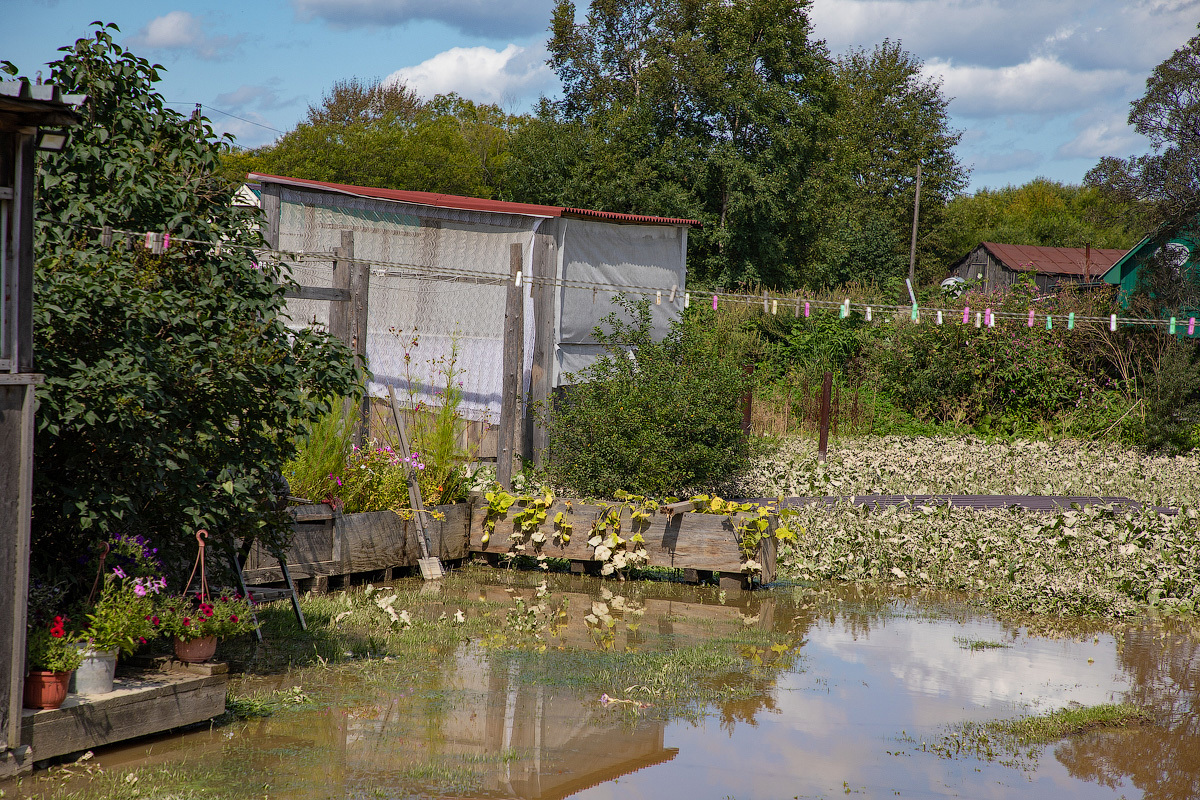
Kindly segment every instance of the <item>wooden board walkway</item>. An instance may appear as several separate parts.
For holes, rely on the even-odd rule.
[[[111,693],[92,696],[70,694],[60,708],[42,710],[24,709],[22,717],[21,744],[31,750],[30,759],[39,761],[115,743],[210,719],[225,712],[227,665],[220,663],[193,665],[167,662],[165,669],[118,677]]]

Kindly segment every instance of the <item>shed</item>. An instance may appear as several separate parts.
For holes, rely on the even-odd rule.
[[[1097,282],[1127,251],[1118,249],[1050,247],[982,242],[950,267],[949,276],[962,278],[969,282],[974,282],[984,291],[1003,289],[1014,284],[1025,274],[1032,274],[1039,290],[1052,291],[1064,284],[1088,284]]]
[[[354,261],[370,266],[365,352],[373,377],[369,390],[373,396],[386,396],[387,386],[407,387],[406,365],[422,383],[416,397],[435,404],[436,376],[430,374],[429,362],[449,355],[452,340],[458,343],[464,395],[461,410],[468,419],[494,422],[499,419],[503,389],[503,346],[507,287],[513,282],[512,246],[520,244],[524,314],[522,386],[527,398],[536,403],[595,360],[600,350],[591,333],[614,308],[610,298],[621,289],[650,296],[655,336],[662,337],[683,309],[688,229],[697,221],[357,186],[252,173],[248,183],[258,193],[265,218],[267,241],[291,267],[293,277],[302,286],[333,287],[333,251],[342,244],[343,232],[352,232]],[[293,298],[287,305],[294,325],[329,325],[330,302]],[[420,345],[409,348],[415,331]]]
[[[21,745],[22,695],[25,671],[25,648],[32,485],[35,387],[44,377],[34,371],[33,348],[34,182],[36,149],[62,149],[67,143],[66,128],[79,122],[75,107],[85,99],[79,95],[63,95],[57,86],[17,80],[0,82],[0,304],[0,779],[30,767],[29,749]]]

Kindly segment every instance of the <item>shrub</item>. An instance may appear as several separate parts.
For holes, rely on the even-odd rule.
[[[751,387],[745,367],[749,360],[752,338],[736,329],[721,325],[711,310],[692,308],[658,343],[651,338],[651,318],[648,300],[633,301],[620,295],[614,300],[631,319],[629,323],[614,313],[604,319],[610,331],[597,328],[594,335],[607,352],[572,379],[578,381],[556,400],[549,416],[550,448],[548,467],[550,479],[580,494],[610,496],[619,490],[659,496],[712,483],[746,465],[749,446],[741,430],[743,394]]]

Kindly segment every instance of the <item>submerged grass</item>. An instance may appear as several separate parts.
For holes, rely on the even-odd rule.
[[[919,750],[935,753],[945,759],[966,755],[1030,771],[1035,769],[1044,746],[1066,739],[1088,735],[1119,731],[1151,723],[1151,717],[1146,711],[1130,704],[1122,703],[1091,706],[1074,705],[1044,714],[984,722],[966,722],[953,726],[934,742],[921,742]],[[909,742],[916,744],[910,737]]]

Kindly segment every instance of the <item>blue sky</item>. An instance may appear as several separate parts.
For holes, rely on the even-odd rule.
[[[539,95],[556,92],[556,79],[543,62],[551,0],[256,0],[192,2],[153,0],[0,0],[4,21],[0,54],[31,76],[55,55],[55,49],[87,34],[92,19],[119,24],[118,42],[167,69],[159,91],[185,111],[200,102],[218,130],[232,132],[245,147],[264,144],[295,125],[337,79],[402,79],[423,95],[452,90],[476,100],[499,103],[509,111],[527,111]],[[927,75],[942,80],[955,128],[964,131],[958,157],[971,168],[971,189],[1021,183],[1038,176],[1077,183],[1100,156],[1142,153],[1148,144],[1125,124],[1130,102],[1142,94],[1148,72],[1198,31],[1200,0],[813,0],[810,16],[816,33],[835,55],[854,47],[869,47],[889,36],[924,61]]]

